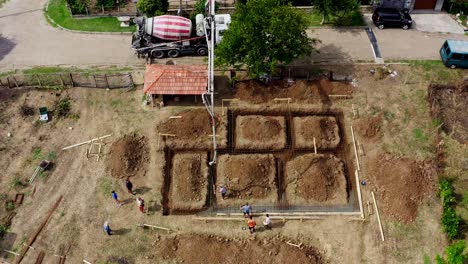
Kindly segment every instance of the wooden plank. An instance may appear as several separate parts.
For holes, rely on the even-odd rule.
[[[353,142],[355,157],[357,165],[357,170],[360,171],[360,167],[359,158],[358,156],[356,143],[354,131],[353,127],[351,125],[351,131]]]
[[[44,228],[52,214],[56,209],[60,203],[63,197],[62,194],[57,200],[53,207],[50,210],[46,218],[45,219],[36,231],[33,236],[29,241],[27,245],[27,246],[18,257],[15,263],[20,264],[23,259],[29,249],[35,241],[37,237],[42,230]]]
[[[316,139],[317,138],[313,137],[314,152],[314,154],[317,154],[317,152]]]
[[[362,201],[362,197],[361,193],[360,184],[359,175],[357,170],[355,170],[355,175],[356,185],[358,196],[359,207],[360,209],[361,218],[364,218],[364,211]]]
[[[152,225],[146,224],[137,224],[138,227],[147,227],[159,229],[168,231],[172,231],[171,229],[159,226]]]
[[[107,135],[96,138],[86,141],[79,143],[69,146],[62,148],[62,150],[64,150],[72,148],[86,144],[91,143],[93,141],[103,139],[111,136],[113,134],[108,134],[110,135]]]
[[[376,213],[378,222],[381,235],[382,242],[383,241],[385,241],[385,239],[383,230],[380,218],[380,214],[379,213],[378,208],[375,197],[374,192],[371,192],[371,193],[373,200]]]
[[[338,215],[360,215],[359,211],[355,212],[296,212],[286,213],[266,212],[271,216],[276,216],[302,216],[300,215],[307,216],[317,216]],[[266,214],[267,213],[255,213],[255,212],[250,215],[257,216],[262,216]],[[229,215],[234,216],[243,216],[243,213],[232,213]]]

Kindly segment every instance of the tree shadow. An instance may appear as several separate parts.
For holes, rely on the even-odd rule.
[[[115,235],[123,235],[127,234],[132,230],[129,228],[119,228],[121,229],[116,229],[112,230],[112,234]]]
[[[134,192],[135,193],[139,195],[142,195],[146,193],[151,190],[152,190],[151,188],[143,186],[144,187],[139,187],[133,190]]]
[[[13,41],[9,39],[2,36],[2,34],[0,34],[0,61],[7,55],[9,54],[12,49],[16,46],[16,43]]]
[[[131,203],[135,201],[136,203],[136,199],[130,198],[126,199],[121,201],[122,205],[126,205]]]

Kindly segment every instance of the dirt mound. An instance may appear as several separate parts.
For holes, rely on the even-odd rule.
[[[278,116],[247,115],[249,116],[237,116],[236,121],[236,147],[244,149],[283,149],[286,145],[286,132],[285,128],[286,124],[284,117]]]
[[[339,128],[336,118],[332,116],[325,117],[323,116],[310,116],[306,117],[294,117],[293,119],[295,140],[295,147],[300,148],[313,148],[313,138],[316,138],[316,144],[318,149],[331,148],[335,148],[339,145],[340,141]]]
[[[135,133],[130,135],[126,135],[116,141],[111,145],[109,157],[107,160],[107,167],[110,171],[113,177],[120,178],[139,176],[143,176],[146,172],[146,163],[148,160],[148,155],[149,151],[147,146],[148,140],[143,136],[139,136]]]
[[[299,204],[311,202],[341,204],[347,204],[347,188],[343,161],[332,155],[312,154],[307,154],[295,158],[287,163],[286,169],[287,177],[287,193],[288,201],[293,204]]]
[[[194,210],[203,208],[206,202],[208,187],[208,176],[207,153],[178,153],[173,156],[172,179],[172,186],[170,203],[171,205],[171,209],[178,210]]]
[[[245,202],[249,199],[256,199],[256,203],[261,201],[275,203],[277,196],[275,182],[276,171],[275,168],[275,161],[273,155],[257,154],[252,155],[223,155],[219,157],[217,168],[218,184],[224,184],[228,190],[227,194],[228,198],[225,203]]]
[[[377,188],[377,196],[379,208],[384,214],[393,218],[399,221],[410,222],[414,220],[417,214],[418,206],[426,195],[431,195],[433,191],[434,180],[436,176],[436,169],[429,163],[416,162],[409,159],[402,159],[394,158],[386,155],[383,155],[370,161],[367,175],[370,175],[372,180]]]
[[[179,263],[261,263],[273,263],[277,264],[290,263],[308,263],[313,264],[326,263],[317,249],[310,247],[305,247],[301,249],[286,244],[286,239],[279,237],[261,240],[241,239],[234,239],[230,238],[196,234],[192,235],[178,235],[164,236],[157,241],[155,247],[155,251],[151,258],[156,262],[164,260]]]
[[[169,119],[158,125],[158,133],[172,134],[177,136],[175,137],[170,137],[166,138],[166,144],[172,148],[190,148],[203,149],[210,148],[212,143],[212,138],[208,135],[212,135],[211,118],[206,109],[202,108],[197,109],[192,109],[177,113],[177,116],[181,116],[181,118]],[[218,144],[222,147],[226,145],[227,139],[227,131],[226,126],[227,122],[225,118],[218,115],[216,115],[217,122],[217,135],[221,135],[218,138]]]
[[[468,109],[468,81],[463,84],[457,85],[430,85],[428,88],[428,99],[433,117],[442,122],[442,129],[448,133],[453,133],[453,137],[463,144],[468,143],[468,116],[466,113],[466,109]]]
[[[370,117],[362,118],[356,123],[356,128],[360,136],[364,136],[363,137],[368,139],[377,138],[381,136],[381,130],[383,119],[382,120],[382,115],[378,115],[374,117]]]
[[[271,101],[275,98],[292,98],[296,101],[311,103],[319,103],[328,100],[328,94],[350,94],[354,91],[351,84],[339,82],[334,82],[324,79],[312,81],[300,80],[296,80],[293,84],[289,85],[286,81],[273,81],[268,85],[256,80],[243,81],[236,84],[236,92],[235,97],[241,100],[253,103],[263,103]]]

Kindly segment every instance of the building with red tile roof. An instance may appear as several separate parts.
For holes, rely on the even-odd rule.
[[[146,69],[144,79],[144,93],[154,95],[200,95],[207,92],[207,66],[203,65],[161,65],[151,64],[146,66]]]

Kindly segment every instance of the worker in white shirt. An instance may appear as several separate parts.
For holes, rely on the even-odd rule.
[[[271,222],[269,214],[266,214],[265,218],[263,222],[264,228],[268,230],[271,230],[272,229]]]

